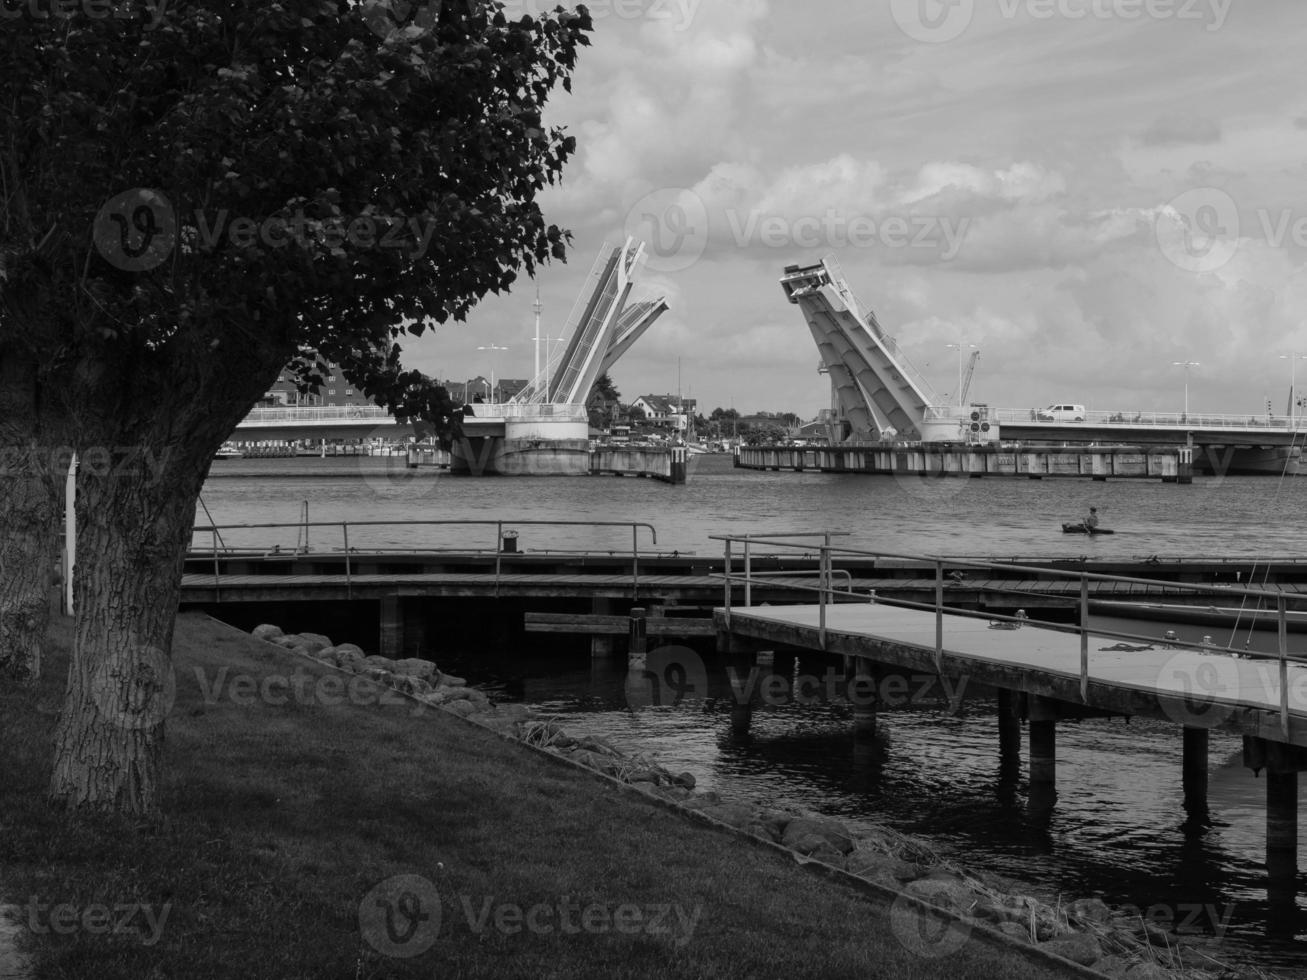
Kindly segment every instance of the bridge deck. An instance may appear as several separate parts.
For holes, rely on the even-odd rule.
[[[1088,697],[1082,700],[1080,682],[1080,639],[1077,633],[1030,625],[1017,630],[992,630],[984,619],[950,614],[944,615],[943,672],[999,687],[1038,695],[1115,714],[1153,716],[1198,728],[1231,724],[1250,735],[1307,746],[1307,666],[1288,666],[1289,735],[1281,731],[1279,666],[1276,662],[1158,646],[1128,651],[1104,650],[1117,641],[1090,636]],[[817,605],[736,609],[714,612],[718,630],[760,641],[858,657],[928,672],[935,672],[935,612],[882,604],[826,606],[826,634],[823,646]],[[1290,637],[1290,653],[1305,654],[1303,637]]]

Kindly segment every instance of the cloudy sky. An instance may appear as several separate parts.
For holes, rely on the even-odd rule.
[[[830,400],[810,333],[777,284],[784,266],[836,255],[850,284],[946,400],[957,388],[957,353],[946,344],[975,344],[982,351],[969,399],[1017,409],[1067,400],[1095,409],[1180,411],[1187,371],[1193,410],[1238,413],[1286,412],[1292,362],[1307,390],[1307,363],[1278,356],[1307,350],[1307,96],[1300,81],[1307,12],[1300,0],[912,0],[599,0],[592,46],[584,52],[571,97],[560,93],[551,114],[580,141],[563,183],[544,202],[548,217],[576,235],[571,260],[546,268],[539,279],[546,329],[558,334],[601,246],[633,234],[651,245],[641,287],[666,296],[671,308],[612,372],[623,397],[678,389],[697,398],[705,412],[718,405],[813,415]],[[486,301],[470,320],[408,345],[413,365],[442,377],[531,375],[533,287],[525,283],[517,294]],[[543,0],[508,0],[526,13]]]

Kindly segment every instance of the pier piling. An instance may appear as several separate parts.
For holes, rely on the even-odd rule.
[[[1208,753],[1209,733],[1207,729],[1184,727],[1183,732],[1183,747],[1182,780],[1187,829],[1197,830],[1211,826],[1207,800],[1208,792]]]
[[[1056,725],[1057,711],[1055,702],[1043,697],[1031,696],[1029,710],[1029,730],[1030,784],[1043,784],[1049,787],[1056,786]]]

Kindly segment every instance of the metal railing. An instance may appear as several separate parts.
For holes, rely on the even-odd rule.
[[[631,532],[632,587],[634,597],[638,598],[639,582],[639,530],[643,528],[649,530],[652,546],[657,544],[656,527],[645,522],[546,520],[482,520],[470,519],[379,521],[334,521],[312,522],[306,521],[250,524],[196,525],[192,532],[192,543],[196,534],[211,535],[214,590],[220,600],[221,578],[221,561],[224,557],[283,557],[287,558],[343,555],[347,593],[352,595],[353,579],[351,557],[359,555],[359,548],[350,546],[350,530],[369,527],[409,527],[432,526],[495,527],[494,564],[495,596],[499,594],[503,556],[519,553],[504,551],[505,529],[544,526],[556,527],[629,528]],[[296,545],[293,550],[267,549],[242,550],[225,544],[219,532],[226,530],[295,529],[297,534]],[[341,531],[341,547],[313,552],[308,544],[310,528],[333,528]],[[483,553],[490,549],[473,549]],[[424,553],[434,550],[424,547]]]
[[[787,582],[776,583],[785,589],[818,594],[818,647],[827,650],[828,622],[827,607],[839,600],[929,610],[935,615],[934,667],[940,675],[944,672],[944,623],[947,615],[1020,625],[1032,625],[1028,618],[998,615],[945,605],[946,580],[945,567],[1028,572],[1035,578],[1047,577],[1079,581],[1078,595],[1074,600],[1078,621],[1072,626],[1040,620],[1038,628],[1061,632],[1073,632],[1079,635],[1079,683],[1081,702],[1088,703],[1091,636],[1157,645],[1158,637],[1089,626],[1089,582],[1135,584],[1191,592],[1210,592],[1211,585],[1087,572],[980,559],[948,558],[836,546],[830,542],[833,537],[846,536],[847,532],[808,532],[776,534],[712,535],[710,539],[724,542],[725,565],[720,577],[724,583],[724,614],[726,629],[730,628],[733,584],[744,585],[744,608],[752,605],[752,583],[767,574],[751,570],[754,545],[813,552],[813,543],[797,539],[821,538],[819,580],[816,586]],[[935,601],[928,604],[854,592],[850,575],[848,589],[838,591],[831,582],[832,562],[836,557],[907,559],[934,567]],[[1307,602],[1307,596],[1287,595],[1284,591],[1221,585],[1221,593],[1265,601],[1275,609],[1278,634],[1278,653],[1273,655],[1227,646],[1196,644],[1169,637],[1162,641],[1172,648],[1276,660],[1278,667],[1280,729],[1285,738],[1289,737],[1288,663],[1307,664],[1307,655],[1289,653],[1287,634],[1288,602]],[[744,545],[744,569],[739,573],[734,570],[732,544]]]
[[[1119,427],[1125,429],[1142,427],[1188,429],[1272,429],[1307,432],[1307,417],[1290,418],[1240,414],[1086,411],[1083,422],[1040,418],[1039,413],[1044,409],[1020,409],[987,407],[986,419],[991,422],[1060,428],[1078,426]],[[972,408],[936,404],[927,407],[925,413],[926,420],[969,419]]]

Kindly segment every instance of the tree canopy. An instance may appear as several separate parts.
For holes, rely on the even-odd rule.
[[[38,447],[34,459],[56,445],[108,456],[108,466],[78,472],[77,618],[69,693],[58,727],[52,795],[70,805],[151,811],[164,715],[160,710],[182,564],[198,494],[214,452],[292,358],[308,350],[337,363],[351,384],[399,414],[448,423],[452,414],[445,390],[401,365],[398,339],[465,316],[485,293],[504,291],[543,262],[564,258],[568,234],[546,221],[535,198],[560,176],[576,142],[541,120],[547,98],[569,80],[592,23],[586,9],[512,18],[496,0],[433,0],[428,4],[323,0],[201,0],[168,8],[104,0],[78,7],[27,5],[0,27],[0,378],[8,412],[0,440]],[[0,499],[0,519],[45,529],[56,497],[48,494]],[[0,568],[0,608],[32,582],[16,582],[18,562]],[[163,461],[145,474],[115,464],[144,450]],[[321,382],[312,357],[291,368],[307,383]]]

